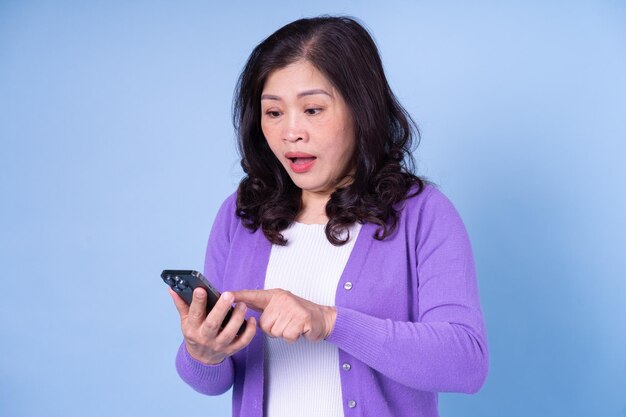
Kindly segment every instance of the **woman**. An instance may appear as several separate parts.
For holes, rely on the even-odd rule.
[[[193,388],[210,396],[223,393],[233,386],[233,416],[437,416],[437,391],[477,392],[486,378],[488,363],[486,339],[469,239],[458,213],[448,199],[430,183],[412,174],[410,150],[414,133],[412,121],[390,91],[375,44],[365,29],[351,18],[323,17],[295,21],[278,30],[254,49],[241,75],[235,99],[234,115],[245,178],[220,209],[210,234],[204,273],[223,293],[215,308],[205,317],[206,293],[196,289],[190,308],[172,291],[172,297],[181,316],[184,339],[175,362],[180,375]],[[219,328],[231,304],[236,307],[228,325]],[[235,335],[248,314],[246,330],[239,336]]]

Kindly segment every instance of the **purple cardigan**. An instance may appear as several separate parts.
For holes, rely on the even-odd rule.
[[[397,231],[381,242],[373,238],[377,226],[368,222],[363,225],[336,290],[337,317],[334,329],[326,340],[338,346],[342,396],[345,416],[437,416],[438,392],[476,393],[485,381],[488,368],[487,340],[480,304],[472,250],[464,224],[451,202],[434,186],[429,184],[420,194],[402,202]],[[271,245],[259,229],[254,234],[244,227],[235,215],[236,194],[232,194],[221,206],[210,235],[205,262],[205,274],[220,290],[263,289]],[[233,417],[259,417],[263,416],[264,347],[262,331],[258,331],[249,346],[216,366],[206,365],[191,358],[182,343],[176,358],[176,367],[181,378],[197,391],[209,395],[219,395],[233,387]]]

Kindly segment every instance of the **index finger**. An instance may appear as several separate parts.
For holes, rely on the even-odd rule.
[[[235,298],[235,301],[239,302],[243,302],[249,307],[260,312],[262,312],[267,306],[272,298],[272,294],[267,290],[243,290],[239,291],[231,291]]]

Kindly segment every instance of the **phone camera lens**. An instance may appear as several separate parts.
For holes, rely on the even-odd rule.
[[[188,283],[183,279],[180,279],[176,285],[180,290],[183,290],[188,287]]]
[[[164,280],[168,285],[172,286],[176,284],[175,280],[169,275],[167,275],[164,279]]]

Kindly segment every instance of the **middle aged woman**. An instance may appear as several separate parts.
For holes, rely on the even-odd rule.
[[[471,247],[465,228],[452,203],[432,184],[413,174],[410,151],[415,131],[410,117],[394,97],[386,80],[376,46],[367,31],[352,18],[324,17],[295,21],[278,30],[254,49],[240,77],[235,103],[235,119],[245,177],[219,210],[209,239],[204,273],[223,293],[215,308],[205,317],[206,294],[198,289],[189,308],[173,293],[181,317],[184,339],[177,357],[177,369],[182,378],[195,389],[211,396],[233,389],[233,416],[437,416],[437,391],[477,392],[484,382],[488,366],[488,354]],[[228,326],[219,328],[231,303],[237,304]],[[247,313],[249,317],[246,331],[235,336]]]

